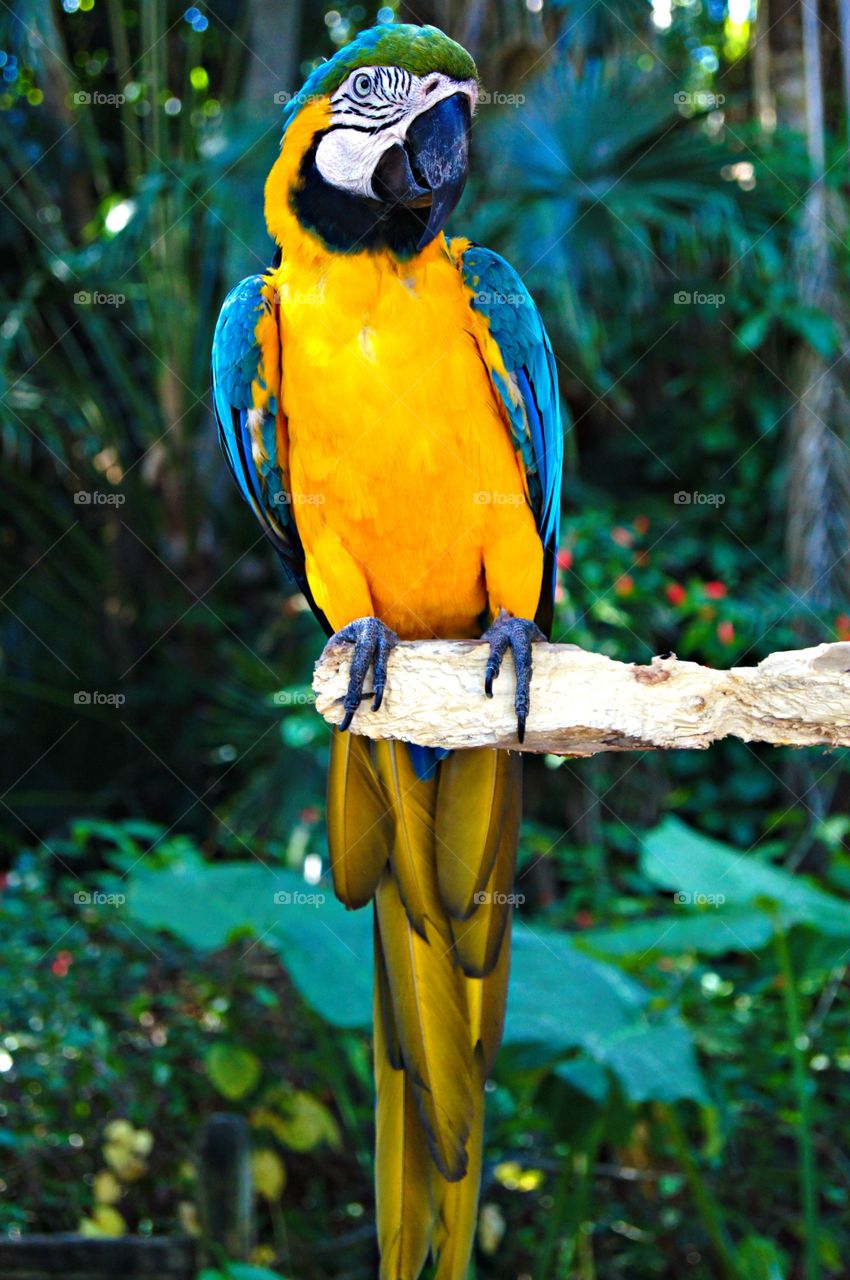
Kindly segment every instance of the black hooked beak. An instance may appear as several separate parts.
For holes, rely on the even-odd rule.
[[[416,247],[419,252],[439,235],[459,201],[467,178],[471,113],[469,97],[459,91],[415,118],[408,130],[404,147],[397,145],[385,152],[376,168],[372,183],[374,192],[380,199],[403,203],[409,207],[429,209],[426,225]]]

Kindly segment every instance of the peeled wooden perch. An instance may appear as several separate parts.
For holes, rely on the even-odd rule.
[[[512,659],[507,654],[491,700],[483,690],[487,645],[477,641],[423,641],[399,644],[390,657],[383,707],[375,714],[365,698],[353,721],[351,731],[374,738],[398,738],[430,746],[456,748],[491,746],[585,757],[599,752],[681,748],[702,749],[727,736],[782,745],[850,746],[850,641],[772,654],[756,666],[719,671],[673,657],[654,657],[649,665],[627,664],[569,645],[535,644],[531,707],[524,745],[517,743]],[[333,725],[342,719],[342,701],[347,685],[351,646],[328,647],[316,667],[313,684],[318,711]]]

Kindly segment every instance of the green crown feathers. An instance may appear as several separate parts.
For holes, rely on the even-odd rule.
[[[416,75],[424,75],[430,72],[441,72],[458,81],[477,79],[477,69],[472,58],[464,48],[436,27],[411,24],[379,24],[361,33],[350,43],[338,51],[331,59],[315,68],[299,91],[287,104],[284,110],[284,131],[301,107],[317,96],[326,96],[334,92],[354,69],[363,66],[398,66]]]

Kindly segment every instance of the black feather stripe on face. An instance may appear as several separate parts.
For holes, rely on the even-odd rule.
[[[349,117],[371,120],[378,119],[393,123],[402,118],[413,84],[413,77],[406,70],[396,67],[377,67],[370,70],[361,70],[345,82],[345,87],[340,89],[330,98],[333,113],[344,115],[347,123]],[[357,86],[361,78],[370,85],[366,92],[358,93]]]

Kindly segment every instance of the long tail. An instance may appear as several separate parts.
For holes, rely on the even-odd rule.
[[[484,748],[452,753],[425,779],[418,777],[406,746],[334,733],[329,774],[328,835],[336,894],[350,908],[375,899],[375,967],[376,1187],[378,1236],[381,1253],[380,1280],[417,1280],[430,1252],[437,1260],[435,1280],[465,1280],[476,1226],[482,1159],[484,1085],[501,1042],[510,962],[510,918],[521,803],[521,757]]]

